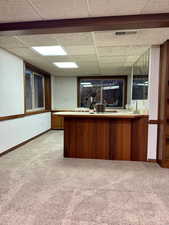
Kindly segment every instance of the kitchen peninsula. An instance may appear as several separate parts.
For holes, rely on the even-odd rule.
[[[118,160],[147,161],[147,147],[148,125],[148,115],[135,114],[128,112],[124,112],[110,113],[112,112],[98,113],[91,114],[88,112],[58,112],[53,114],[64,118],[64,157],[77,158],[101,159]]]

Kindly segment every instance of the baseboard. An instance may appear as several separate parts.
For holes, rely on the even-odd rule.
[[[52,129],[49,129],[44,132],[42,132],[42,133],[35,136],[17,145],[13,147],[8,149],[5,151],[1,153],[0,152],[0,157],[1,157],[6,154],[10,152],[15,150],[20,147],[33,140],[46,133],[50,131]]]
[[[59,129],[55,128],[57,129],[53,128],[51,128],[51,130],[57,130],[55,131],[60,130],[65,130],[61,128]]]
[[[147,162],[156,163],[157,163],[157,160],[155,159],[147,159]]]

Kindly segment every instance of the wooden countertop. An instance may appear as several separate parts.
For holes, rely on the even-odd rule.
[[[77,118],[81,117],[96,118],[125,118],[132,119],[142,117],[148,117],[148,115],[139,114],[135,114],[131,112],[117,112],[113,113],[113,112],[95,113],[92,114],[88,112],[56,112],[52,114],[55,115],[66,117],[79,117]]]

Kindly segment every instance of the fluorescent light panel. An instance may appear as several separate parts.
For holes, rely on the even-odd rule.
[[[81,85],[91,85],[91,82],[81,82]]]
[[[57,46],[44,46],[32,47],[32,49],[33,49],[40,54],[44,56],[56,56],[67,55],[67,54],[64,49],[60,46],[59,45]]]
[[[121,86],[110,86],[108,87],[103,87],[103,91],[104,90],[117,89],[121,88],[119,87]]]
[[[56,63],[52,63],[59,68],[78,68],[78,65],[74,62],[54,62]]]
[[[91,84],[85,84],[87,85],[83,85],[83,87],[93,87],[93,85]]]
[[[148,83],[138,83],[135,85],[140,86],[148,86]]]

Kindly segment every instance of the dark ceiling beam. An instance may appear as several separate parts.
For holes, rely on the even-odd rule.
[[[152,14],[140,15],[118,16],[104,17],[86,18],[70,19],[54,20],[38,21],[26,22],[4,23],[0,23],[0,35],[8,35],[39,34],[62,33],[86,32],[96,31],[113,30],[133,29],[156,28],[169,27],[169,12],[164,14]]]

